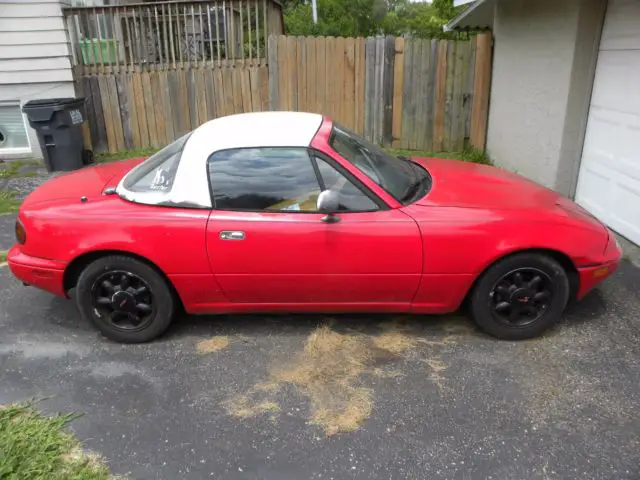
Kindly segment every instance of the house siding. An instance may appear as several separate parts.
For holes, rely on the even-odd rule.
[[[494,21],[495,46],[487,146],[490,154],[497,164],[515,171],[564,194],[570,195],[576,178],[594,71],[600,29],[604,13],[603,0],[513,0],[497,2]]]
[[[0,0],[0,102],[18,102],[22,105],[32,99],[71,97],[75,96],[71,62],[71,53],[62,8],[70,3],[66,0]],[[0,152],[0,158],[5,159],[24,157],[42,157],[35,132],[28,127],[31,152],[10,155]]]

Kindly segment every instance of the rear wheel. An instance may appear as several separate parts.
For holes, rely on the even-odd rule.
[[[164,333],[175,316],[175,302],[173,294],[165,279],[155,270],[141,261],[126,256],[107,256],[99,259],[87,266],[80,276],[76,291],[76,300],[83,317],[92,323],[103,335],[112,340],[124,343],[140,343],[152,340]]]
[[[568,302],[570,289],[567,273],[558,262],[546,255],[535,253],[523,253],[508,257],[491,266],[480,278],[471,296],[471,312],[474,319],[481,329],[497,338],[516,340],[531,338],[539,335],[559,320]]]

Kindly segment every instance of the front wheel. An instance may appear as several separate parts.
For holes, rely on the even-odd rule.
[[[165,279],[155,270],[143,262],[133,258],[122,256],[107,256],[99,259],[88,265],[80,276],[76,291],[76,300],[80,311],[84,318],[92,323],[103,335],[112,340],[124,343],[143,343],[154,339],[166,331],[174,317],[175,311],[175,302],[173,294]]]
[[[518,340],[536,337],[552,326],[560,319],[569,299],[570,289],[567,273],[559,263],[549,256],[536,253],[523,253],[508,257],[494,264],[481,276],[471,296],[471,314],[480,328],[491,335],[501,339]]]

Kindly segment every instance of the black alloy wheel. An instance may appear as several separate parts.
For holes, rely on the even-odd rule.
[[[568,274],[556,259],[543,253],[533,252],[524,252],[508,256],[491,265],[477,280],[470,297],[470,310],[473,318],[480,328],[496,338],[512,340],[520,340],[536,337],[555,324],[560,318],[569,300],[570,290]]]
[[[83,317],[94,325],[103,335],[112,340],[124,343],[141,343],[153,340],[166,331],[176,314],[178,302],[166,277],[157,269],[139,259],[121,255],[110,255],[95,260],[85,268],[78,279],[75,296],[78,307]]]
[[[150,285],[139,276],[127,271],[113,270],[100,275],[94,280],[91,291],[93,303],[96,313],[104,318],[113,328],[128,331],[145,329],[153,318],[154,308],[153,296]]]
[[[542,316],[550,306],[553,293],[553,284],[548,274],[536,268],[519,268],[504,275],[498,280],[489,295],[489,302],[494,314],[498,320],[512,326],[525,326],[534,322]]]

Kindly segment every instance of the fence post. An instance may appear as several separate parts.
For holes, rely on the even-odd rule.
[[[473,95],[473,100],[471,118],[471,123],[470,142],[473,147],[484,150],[486,145],[486,138],[491,77],[492,51],[492,36],[491,32],[478,34],[475,39],[476,45],[476,54],[474,72]]]

